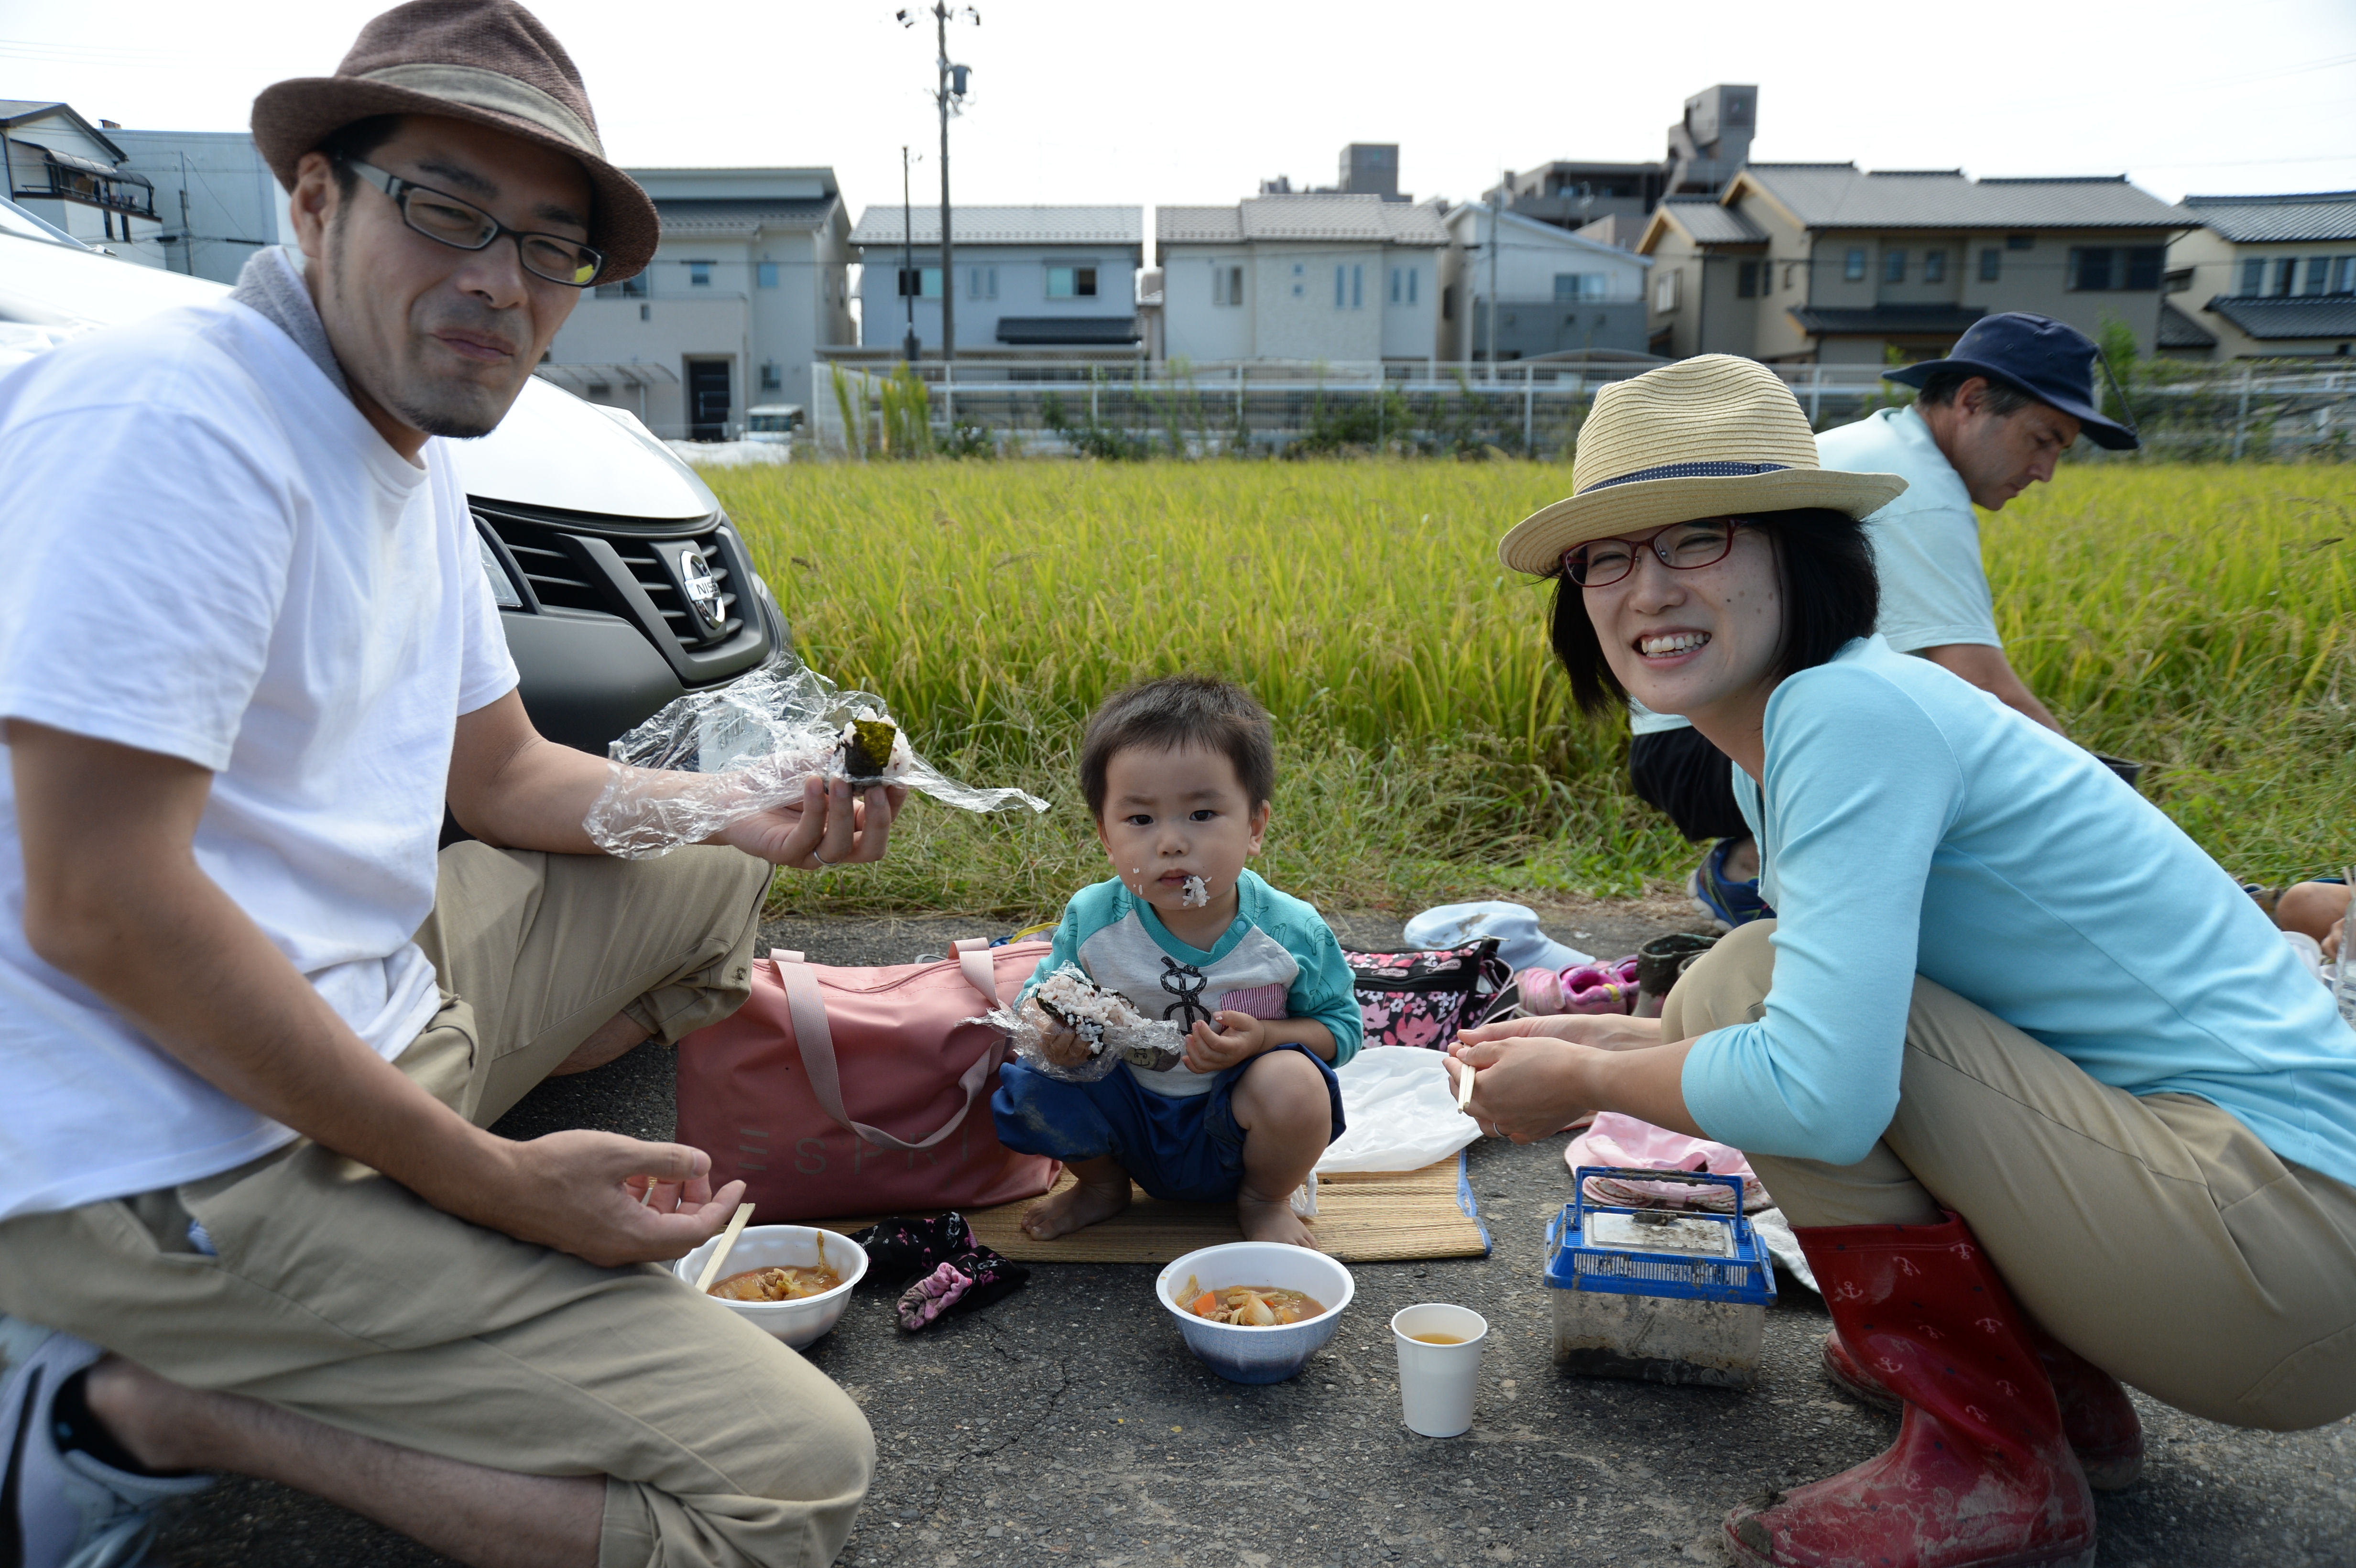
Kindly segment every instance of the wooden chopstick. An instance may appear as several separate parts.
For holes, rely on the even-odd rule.
[[[755,1205],[748,1202],[739,1206],[721,1239],[720,1244],[702,1270],[696,1285],[698,1294],[708,1294],[710,1288],[735,1244],[754,1211]]]

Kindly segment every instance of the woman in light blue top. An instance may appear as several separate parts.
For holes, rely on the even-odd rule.
[[[1685,975],[1658,1020],[1547,1017],[1473,1030],[1452,1071],[1478,1070],[1470,1107],[1489,1129],[1527,1140],[1590,1110],[1611,1110],[1740,1147],[1796,1228],[1835,1320],[1823,1360],[1837,1384],[1905,1413],[1893,1447],[1867,1465],[1730,1516],[1728,1547],[1743,1564],[1884,1563],[1901,1568],[2092,1562],[2095,1521],[2087,1488],[2128,1485],[2141,1467],[2142,1436],[2119,1380],[2209,1419],[2281,1430],[2322,1425],[2356,1406],[2356,1039],[2269,922],[2203,852],[2094,757],[1934,665],[1894,653],[1876,636],[1872,555],[1858,519],[1890,499],[1893,476],[1821,472],[1804,419],[1773,374],[1749,361],[1703,356],[1607,389],[1580,434],[1572,496],[1525,520],[1500,549],[1508,566],[1557,578],[1553,641],[1582,703],[1602,711],[1627,696],[1687,718],[1733,760],[1735,794],[1762,850],[1764,893],[1781,919],[1740,928]]]

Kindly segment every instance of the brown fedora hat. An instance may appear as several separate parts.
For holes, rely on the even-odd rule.
[[[573,156],[590,176],[594,194],[590,241],[608,258],[601,283],[632,277],[648,264],[659,237],[659,219],[652,200],[634,180],[606,161],[581,74],[562,47],[540,20],[514,0],[412,0],[369,20],[333,77],[295,79],[271,85],[255,99],[250,122],[258,148],[282,185],[292,190],[299,160],[338,129],[358,120],[386,114],[437,115],[482,124]]]

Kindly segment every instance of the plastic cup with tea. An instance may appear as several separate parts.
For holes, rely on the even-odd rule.
[[[1446,1304],[1421,1304],[1403,1308],[1391,1318],[1405,1423],[1411,1431],[1429,1437],[1453,1437],[1471,1427],[1488,1325],[1481,1315],[1466,1307]]]

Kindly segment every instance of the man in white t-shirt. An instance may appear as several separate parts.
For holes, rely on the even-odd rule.
[[[2133,449],[2138,437],[2101,412],[2092,382],[2099,351],[2091,338],[2065,324],[2025,312],[1986,316],[1964,334],[1948,357],[1887,371],[1884,379],[1920,389],[1912,406],[1884,410],[1816,437],[1821,464],[1828,469],[1903,475],[1905,493],[1866,519],[1875,553],[1881,598],[1876,630],[1895,650],[1932,659],[2050,729],[2062,728],[2007,660],[1997,627],[1974,507],[1997,511],[2032,484],[2051,481],[2060,456],[2081,434],[2110,450]],[[1732,800],[1729,763],[1679,717],[1653,713],[1632,702],[1631,777],[1640,796],[1665,810],[1690,838],[1718,840],[1688,882],[1696,901],[1723,925],[1740,924],[1768,912],[1757,895],[1757,851]]]
[[[0,1558],[30,1568],[135,1559],[154,1506],[230,1469],[312,1490],[471,1563],[828,1562],[841,1547],[873,1468],[873,1437],[850,1399],[781,1344],[700,1302],[655,1267],[714,1234],[742,1189],[712,1191],[702,1151],[582,1130],[513,1143],[482,1130],[536,1083],[723,1018],[745,997],[755,923],[771,868],[880,859],[898,794],[824,791],[659,860],[608,859],[583,829],[606,764],[541,739],[522,709],[463,496],[438,438],[482,435],[501,420],[585,286],[642,270],[659,233],[651,201],[602,155],[581,78],[554,37],[512,0],[424,0],[370,22],[336,77],[278,83],[255,103],[256,141],[289,190],[302,259],[263,251],[229,299],[76,340],[0,380],[0,712],[8,762],[0,810]],[[444,801],[477,840],[435,852]]]

